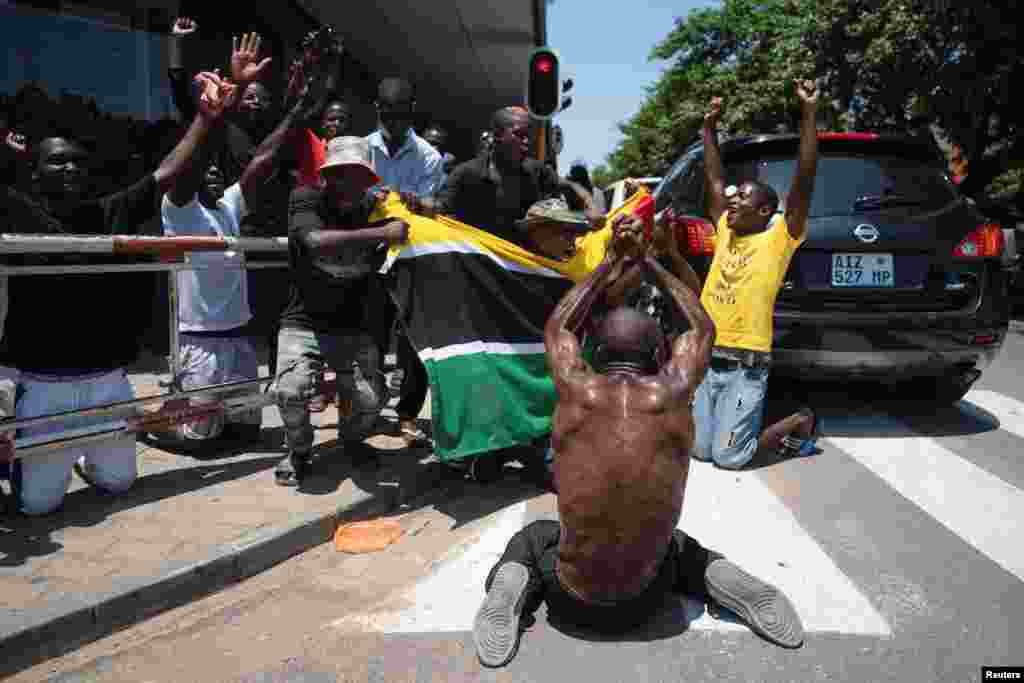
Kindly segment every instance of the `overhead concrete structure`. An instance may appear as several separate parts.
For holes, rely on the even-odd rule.
[[[346,47],[381,75],[405,75],[416,84],[419,109],[443,121],[477,128],[485,126],[495,108],[524,102],[524,74],[530,51],[546,40],[546,0],[431,0],[427,2],[411,2],[407,0],[378,0],[374,2],[346,3],[319,0],[294,0],[317,21],[335,26],[345,37]]]

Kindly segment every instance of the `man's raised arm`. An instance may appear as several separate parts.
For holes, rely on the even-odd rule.
[[[153,173],[159,192],[166,192],[173,188],[181,177],[189,172],[197,161],[197,153],[211,131],[223,115],[237,87],[224,81],[215,73],[204,72],[196,76],[196,81],[202,85],[202,94],[199,99],[198,112],[192,124],[180,142],[167,156]]]
[[[192,78],[187,69],[185,54],[185,45],[192,41],[198,27],[195,21],[190,18],[178,17],[172,25],[172,30],[167,42],[168,50],[168,74],[170,81],[172,99],[184,122],[190,120],[196,115],[196,105],[192,97]]]
[[[597,268],[568,292],[559,303],[545,325],[545,344],[548,361],[557,387],[570,378],[572,374],[586,371],[586,365],[583,360],[577,332],[587,317],[595,303],[620,273],[626,253],[636,253],[639,242],[632,233],[615,232],[605,258]]]
[[[712,347],[715,339],[715,326],[694,290],[670,273],[652,256],[648,255],[644,258],[644,265],[654,276],[661,289],[667,293],[679,311],[689,321],[691,328],[677,339],[674,345],[671,363],[679,368],[694,372],[690,376],[693,388],[697,386],[702,380],[710,363]]]
[[[818,97],[818,90],[814,81],[796,81],[796,93],[801,103],[800,146],[796,174],[786,201],[786,220],[791,237],[798,240],[803,238],[806,231],[806,223],[815,182],[818,157],[818,146],[816,124],[816,116]]]
[[[240,180],[240,185],[246,202],[250,203],[255,194],[272,175],[279,163],[285,148],[296,143],[298,133],[310,125],[313,119],[322,109],[335,82],[334,74],[340,67],[340,46],[336,52],[332,52],[307,79],[298,96],[298,100],[272,132],[257,147]],[[254,64],[258,59],[259,44],[246,43],[246,35],[240,44],[236,44],[232,68],[237,60],[240,70],[247,64]],[[265,59],[256,69],[261,70],[266,63]]]
[[[717,227],[720,218],[727,208],[727,200],[725,196],[724,171],[718,141],[717,126],[722,113],[722,98],[715,97],[711,100],[709,112],[704,118],[703,135],[704,163],[706,181],[709,189],[709,198],[710,202],[709,211],[713,224]]]

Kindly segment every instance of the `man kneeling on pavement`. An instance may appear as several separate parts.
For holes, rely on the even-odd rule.
[[[646,250],[635,230],[617,230],[604,263],[563,298],[545,326],[545,346],[558,397],[552,439],[560,521],[536,521],[514,535],[486,581],[487,595],[475,619],[473,632],[479,658],[485,666],[503,666],[516,655],[521,625],[546,600],[551,621],[607,632],[623,632],[650,620],[670,594],[687,594],[729,607],[764,638],[786,647],[797,647],[803,642],[803,627],[791,603],[778,589],[754,577],[677,529],[694,444],[693,399],[711,360],[716,328],[693,290],[663,268]],[[670,346],[655,319],[630,307],[616,307],[596,326],[593,367],[583,359],[577,333],[590,316],[592,306],[620,276],[631,277],[640,268],[655,280],[690,326]]]

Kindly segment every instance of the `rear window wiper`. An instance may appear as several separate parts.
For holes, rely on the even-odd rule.
[[[926,198],[899,194],[887,194],[885,195],[868,195],[857,198],[854,203],[854,210],[871,209],[898,206],[919,206],[927,202]]]

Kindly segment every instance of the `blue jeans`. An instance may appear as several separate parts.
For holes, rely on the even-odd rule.
[[[125,432],[111,441],[70,447],[30,456],[16,461],[12,472],[20,509],[27,515],[49,514],[60,507],[72,478],[73,464],[80,459],[93,480],[109,493],[125,493],[134,483],[138,475],[135,436]],[[28,418],[100,406],[133,399],[134,391],[124,369],[80,377],[21,375],[22,395],[16,406],[16,417]],[[123,424],[123,419],[100,416],[81,416],[57,422],[19,429],[19,437],[58,435],[69,430],[91,427],[115,427]]]
[[[729,469],[738,469],[750,462],[757,450],[762,424],[769,369],[765,367],[750,368],[734,363],[713,360],[703,381],[696,391],[693,412],[696,430],[694,457],[703,461],[714,461],[718,466]]]

